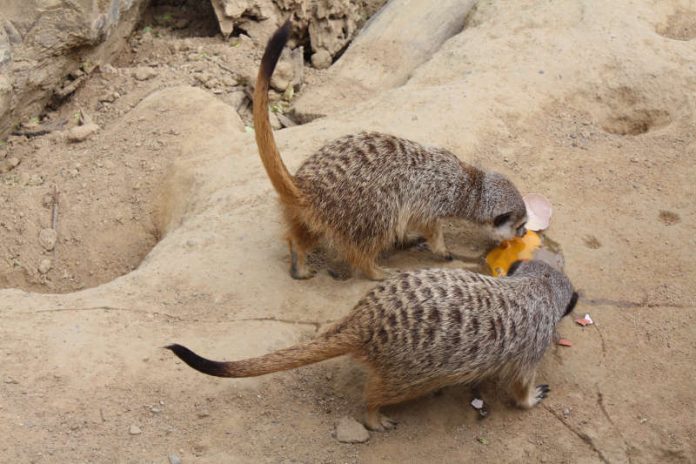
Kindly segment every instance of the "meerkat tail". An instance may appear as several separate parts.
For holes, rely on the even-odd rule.
[[[253,98],[253,117],[256,141],[261,159],[272,184],[283,202],[296,204],[300,197],[300,193],[296,186],[281,157],[274,139],[273,133],[268,114],[268,93],[270,80],[283,49],[288,39],[290,31],[290,22],[286,21],[282,27],[277,30],[269,40],[263,55],[258,75]]]
[[[198,355],[187,348],[177,344],[173,344],[166,347],[189,366],[198,371],[212,376],[237,378],[258,376],[279,371],[287,370],[318,362],[349,353],[353,350],[354,342],[344,334],[335,334],[333,335],[321,336],[311,341],[280,350],[258,357],[238,361],[224,362],[212,361]]]

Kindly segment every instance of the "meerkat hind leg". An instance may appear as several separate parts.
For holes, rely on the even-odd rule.
[[[365,276],[371,280],[379,281],[383,280],[389,276],[391,272],[384,269],[377,265],[376,260],[378,254],[377,252],[371,253],[366,253],[360,250],[353,249],[346,253],[346,258],[353,268],[360,270]]]
[[[436,221],[428,225],[423,228],[423,233],[431,252],[447,261],[453,260],[453,256],[446,246],[444,239],[444,234],[441,222],[440,221]]]
[[[380,407],[399,403],[423,396],[428,393],[453,383],[442,379],[435,379],[417,384],[405,385],[395,385],[385,381],[377,374],[375,373],[368,376],[365,392],[365,396],[367,404],[366,426],[372,430],[381,431],[392,428],[396,425],[395,421],[383,415],[379,412]]]
[[[543,384],[534,386],[535,374],[531,373],[524,376],[519,377],[513,381],[511,390],[514,399],[517,405],[524,409],[530,409],[542,401],[547,395],[550,390],[549,385]]]
[[[307,279],[312,277],[315,273],[307,266],[306,259],[307,253],[316,246],[317,240],[304,225],[294,222],[290,229],[288,238],[290,251],[290,259],[291,263],[290,270],[291,277],[295,279]]]

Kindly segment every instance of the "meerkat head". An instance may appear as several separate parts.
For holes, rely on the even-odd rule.
[[[527,219],[526,208],[522,196],[512,182],[502,175],[494,172],[487,172],[484,176],[481,195],[481,200],[479,204],[479,215],[481,222],[491,228],[491,233],[497,240],[508,240],[516,236],[523,236],[526,232],[525,226]]]
[[[545,262],[537,260],[529,261],[517,261],[512,264],[508,271],[507,276],[522,276],[524,275],[536,277],[543,281],[550,288],[552,299],[556,302],[556,306],[563,311],[558,315],[560,319],[571,313],[576,306],[579,296],[574,289],[567,276],[549,264]]]

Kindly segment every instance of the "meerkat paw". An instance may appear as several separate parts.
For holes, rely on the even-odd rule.
[[[550,390],[549,386],[546,384],[541,384],[530,390],[528,396],[522,401],[518,403],[521,408],[525,409],[529,409],[539,404],[543,399],[547,397]]]
[[[368,416],[368,417],[365,423],[366,427],[370,430],[380,432],[392,429],[396,427],[397,423],[398,422],[382,414],[378,413]]]
[[[316,274],[313,270],[307,269],[298,270],[297,268],[291,268],[290,272],[290,276],[294,279],[299,280],[305,280],[311,278]]]
[[[536,386],[535,392],[535,396],[536,402],[535,404],[540,402],[542,400],[547,397],[547,396],[550,391],[550,387],[546,384],[541,384]]]
[[[332,266],[327,269],[328,274],[335,280],[344,281],[350,279],[352,276],[352,271],[349,267],[345,266]]]
[[[369,279],[375,281],[382,281],[386,279],[392,275],[392,272],[385,270],[381,268],[374,268],[365,274]]]

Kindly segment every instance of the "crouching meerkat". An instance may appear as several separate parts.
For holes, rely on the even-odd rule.
[[[546,349],[553,340],[557,323],[574,308],[578,297],[567,277],[546,263],[533,261],[516,263],[509,277],[494,278],[459,269],[433,269],[408,272],[392,277],[370,291],[347,316],[313,340],[250,359],[228,362],[217,362],[202,358],[183,346],[174,344],[167,347],[192,368],[209,375],[223,377],[251,377],[291,369],[347,354],[366,366],[368,375],[365,393],[367,407],[366,426],[374,431],[393,427],[394,422],[380,413],[380,407],[409,400],[448,385],[475,382],[494,376],[506,383],[517,405],[523,408],[531,408],[541,401],[549,391],[548,385],[535,385],[535,371]]]
[[[257,147],[265,169],[280,198],[286,222],[291,261],[290,275],[297,279],[310,278],[313,273],[306,265],[306,255],[321,242],[326,243],[354,268],[372,280],[382,280],[386,273],[375,264],[379,253],[405,238],[407,231],[416,232],[424,237],[433,253],[447,260],[452,258],[445,245],[440,221],[444,218],[462,218],[491,228],[495,237],[502,240],[525,234],[526,210],[522,197],[511,181],[499,173],[484,171],[460,161],[454,154],[442,148],[424,146],[409,140],[377,132],[365,132],[342,137],[325,145],[305,161],[293,176],[288,171],[277,148],[268,116],[268,95],[269,83],[279,57],[288,39],[290,23],[286,22],[270,39],[263,55],[254,92],[253,115]]]

